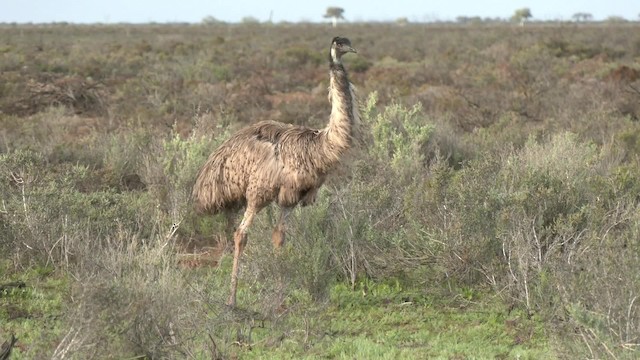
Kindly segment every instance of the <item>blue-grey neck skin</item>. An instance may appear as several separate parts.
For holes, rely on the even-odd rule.
[[[330,66],[330,76],[333,82],[334,86],[331,96],[334,97],[340,97],[340,101],[333,101],[331,103],[336,105],[341,104],[344,106],[343,113],[350,117],[350,122],[354,122],[351,115],[352,113],[353,101],[351,91],[351,85],[346,71],[342,63],[340,62],[338,56],[338,61],[331,61]]]
[[[356,111],[354,111],[354,99],[353,90],[346,71],[339,58],[344,54],[334,41],[330,52],[330,60],[329,64],[330,74],[329,97],[332,107],[328,126],[324,131],[324,143],[325,153],[327,158],[333,158],[333,161],[338,162],[342,154],[351,146],[353,129],[356,122]]]

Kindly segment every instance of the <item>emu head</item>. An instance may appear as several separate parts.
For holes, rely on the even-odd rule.
[[[343,55],[350,52],[357,53],[357,51],[352,47],[349,39],[342,37],[335,37],[332,41],[330,53],[330,61],[333,63],[340,63],[340,60]]]

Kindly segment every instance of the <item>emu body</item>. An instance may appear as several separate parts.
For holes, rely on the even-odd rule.
[[[212,153],[198,174],[192,193],[196,209],[204,213],[234,212],[246,207],[242,221],[234,233],[234,260],[231,278],[231,293],[228,304],[235,306],[239,260],[247,241],[247,231],[257,213],[272,202],[276,202],[282,209],[281,215],[272,235],[273,246],[280,247],[284,242],[286,217],[297,204],[304,206],[313,204],[318,190],[328,175],[339,162],[341,157],[350,147],[354,125],[359,121],[353,88],[341,61],[342,54],[355,51],[347,38],[335,37],[332,42],[330,50],[330,76],[329,97],[332,107],[328,125],[322,129],[314,129],[271,121],[261,121],[238,131]]]

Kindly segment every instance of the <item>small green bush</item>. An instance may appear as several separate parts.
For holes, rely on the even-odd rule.
[[[295,66],[303,66],[309,64],[315,66],[317,66],[323,62],[325,58],[321,54],[316,51],[306,47],[297,46],[299,47],[290,47],[284,50],[284,55],[286,60],[288,60],[287,62]]]

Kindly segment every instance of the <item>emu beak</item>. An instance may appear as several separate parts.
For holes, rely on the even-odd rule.
[[[350,52],[357,53],[357,50],[354,48],[349,46],[346,50],[348,51],[346,52]]]

